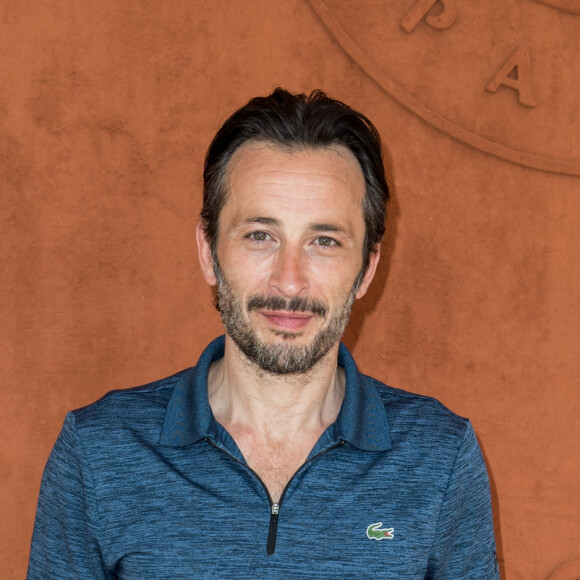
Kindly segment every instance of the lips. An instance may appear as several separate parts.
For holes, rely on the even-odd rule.
[[[278,329],[286,331],[299,331],[304,329],[313,317],[313,313],[281,311],[261,311],[260,313],[270,324]]]

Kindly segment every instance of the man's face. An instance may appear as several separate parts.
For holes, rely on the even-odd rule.
[[[360,277],[365,229],[362,208],[364,181],[360,167],[351,152],[341,147],[302,151],[298,150],[286,151],[267,144],[249,143],[237,150],[228,167],[228,196],[220,215],[216,265],[212,263],[210,249],[199,227],[200,259],[206,280],[211,284],[217,283],[220,311],[228,336],[249,359],[268,372],[281,373],[300,373],[308,370],[338,344],[347,322],[354,299],[364,295],[375,271],[378,254],[372,254],[370,268]]]

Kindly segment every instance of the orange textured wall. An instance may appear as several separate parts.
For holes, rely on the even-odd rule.
[[[0,407],[0,557],[3,578],[24,577],[41,471],[67,410],[87,404],[108,390],[145,383],[193,364],[206,343],[222,330],[196,262],[193,231],[201,199],[201,168],[205,149],[221,121],[250,97],[270,92],[277,84],[298,92],[320,87],[371,116],[385,139],[395,192],[383,262],[372,293],[357,307],[346,340],[363,370],[395,386],[436,397],[475,424],[491,474],[502,577],[508,580],[577,580],[580,576],[580,289],[580,101],[580,5],[577,0],[529,0],[470,3],[405,0],[163,1],[4,0],[0,5],[0,120],[1,360],[3,372]]]

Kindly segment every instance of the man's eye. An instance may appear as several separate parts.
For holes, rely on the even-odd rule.
[[[337,246],[339,245],[337,241],[330,237],[324,236],[320,236],[322,237],[317,238],[317,243],[321,246],[328,247]]]
[[[271,237],[266,232],[260,231],[249,233],[246,237],[252,240],[257,241],[266,241]]]

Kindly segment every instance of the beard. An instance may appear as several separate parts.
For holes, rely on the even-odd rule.
[[[304,374],[321,360],[340,339],[343,334],[349,319],[356,292],[362,279],[360,274],[344,300],[332,312],[325,303],[300,297],[285,299],[279,296],[269,296],[253,295],[249,297],[245,307],[231,283],[226,280],[218,262],[214,260],[214,268],[217,280],[217,292],[216,305],[227,333],[244,355],[264,371],[275,374]],[[280,310],[312,313],[326,322],[309,344],[301,345],[290,344],[301,334],[273,330],[273,334],[281,337],[284,341],[274,344],[270,344],[261,339],[244,314],[263,308],[273,311]]]

